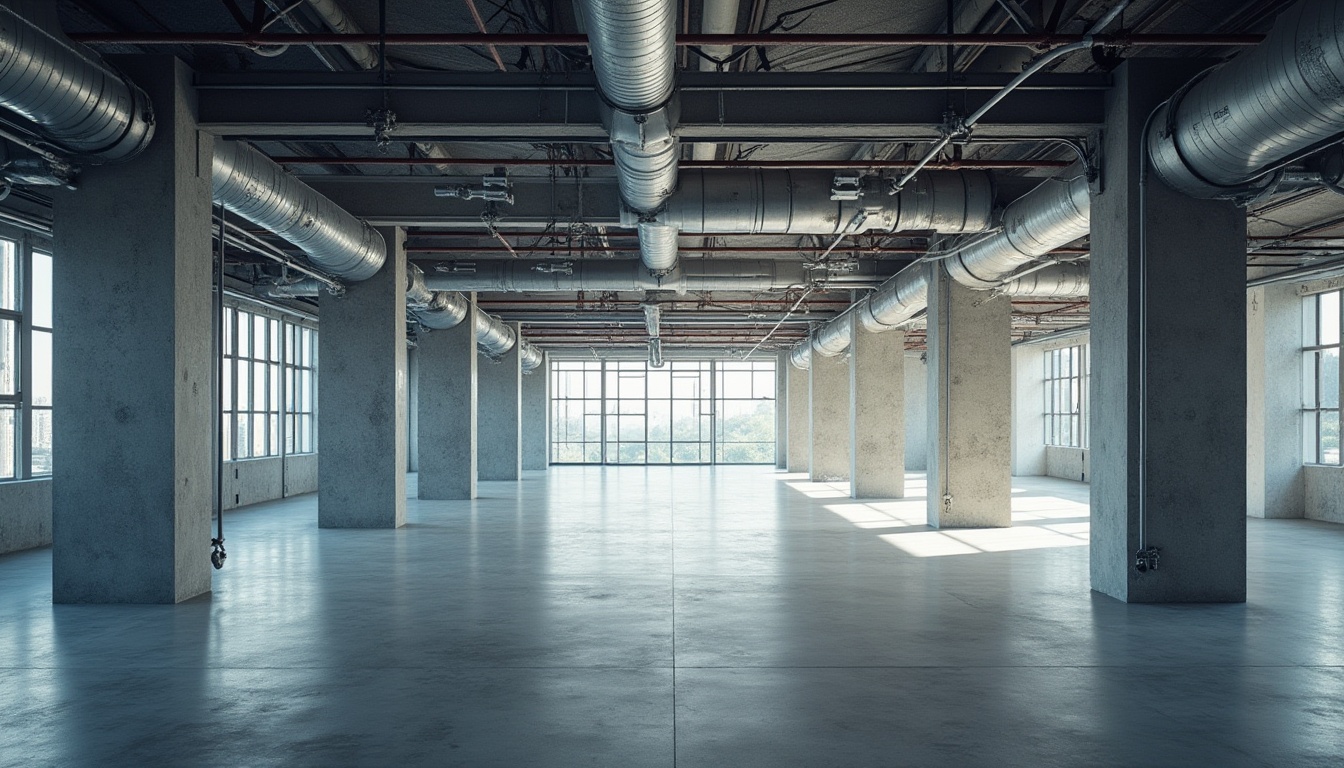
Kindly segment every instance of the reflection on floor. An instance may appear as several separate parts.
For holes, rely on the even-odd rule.
[[[910,475],[910,500],[850,501],[845,488],[757,467],[559,467],[515,483],[484,483],[478,502],[410,502],[409,525],[397,531],[318,530],[313,496],[252,507],[228,516],[229,566],[216,575],[214,596],[175,606],[50,606],[50,552],[0,556],[0,765],[221,765],[719,766],[1002,765],[1338,765],[1344,748],[1344,527],[1303,521],[1250,521],[1250,601],[1244,606],[1128,606],[1088,592],[1087,486],[1037,477],[1014,480],[1014,529],[934,532],[923,525],[922,476]]]

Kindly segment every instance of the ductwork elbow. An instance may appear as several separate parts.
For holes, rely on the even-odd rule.
[[[123,162],[140,154],[149,145],[154,133],[153,109],[146,94],[132,82],[111,70],[99,57],[67,39],[56,16],[55,3],[44,0],[3,0],[0,4],[0,106],[13,111],[37,126],[49,141],[70,154],[70,159],[93,163]]]
[[[790,352],[790,361],[793,366],[801,370],[809,370],[811,362],[812,348],[810,341],[802,341],[795,345]]]
[[[1296,158],[1325,146],[1344,130],[1344,5],[1334,0],[1302,0],[1280,14],[1267,38],[1254,48],[1219,66],[1161,106],[1150,119],[1146,142],[1154,173],[1171,187],[1191,197],[1249,200],[1274,183],[1268,174]]]

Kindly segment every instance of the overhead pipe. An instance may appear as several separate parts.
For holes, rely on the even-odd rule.
[[[958,282],[978,290],[986,290],[997,286],[1025,265],[1052,251],[1087,235],[1090,229],[1090,190],[1086,177],[1079,176],[1069,180],[1047,180],[1005,208],[1002,215],[1002,233],[963,247],[944,261],[947,273]]]
[[[1275,172],[1303,156],[1339,140],[1344,122],[1344,7],[1337,0],[1302,0],[1278,15],[1272,30],[1261,44],[1201,76],[1160,106],[1151,118],[1146,140],[1154,172],[1172,188],[1192,197],[1248,200],[1275,186]]]
[[[448,271],[426,274],[426,283],[432,290],[474,291],[495,293],[605,291],[629,292],[658,290],[685,293],[695,291],[735,291],[748,292],[781,291],[815,283],[852,286],[872,285],[882,278],[874,262],[859,263],[853,271],[831,273],[826,270],[814,270],[799,262],[778,260],[685,260],[671,274],[652,276],[640,264],[632,261],[589,260],[555,263],[495,260],[464,267],[460,265],[442,265]]]
[[[105,64],[99,57],[76,46],[64,33],[56,16],[56,4],[42,0],[1,0],[0,5],[0,105],[32,122],[65,159],[94,163],[126,161],[142,153],[154,135],[154,114],[148,98],[140,88]]]
[[[951,234],[984,231],[990,226],[995,188],[990,174],[974,171],[927,172],[897,195],[887,194],[885,181],[877,175],[841,174],[817,170],[683,170],[678,191],[669,198],[657,221],[685,233],[792,234],[838,235],[852,231],[878,229],[891,232],[925,230]],[[623,215],[623,225],[633,225],[628,213]]]
[[[1077,298],[1088,297],[1090,288],[1089,265],[1085,263],[1060,263],[1043,267],[1042,269],[1015,278],[997,287],[995,292],[1015,298],[1056,299]]]
[[[1025,265],[1086,234],[1090,223],[1090,198],[1086,178],[1079,177],[1065,182],[1048,180],[1004,209],[1002,231],[940,256],[941,266],[953,280],[978,290],[996,288]],[[839,355],[848,348],[850,317],[856,317],[869,332],[883,332],[903,325],[927,307],[930,273],[928,263],[920,262],[905,268],[842,314],[816,330],[809,342],[802,344],[825,356]],[[1049,291],[1062,290],[1071,275],[1077,285],[1077,272],[1062,271],[1037,274],[1035,282],[1028,278],[1011,286],[1015,296],[1029,296],[1036,286]],[[1058,282],[1049,283],[1052,274]]]
[[[736,32],[740,8],[740,0],[704,0],[701,7],[700,30],[702,34],[732,34]],[[733,52],[732,46],[703,46],[698,57],[698,70],[705,72],[718,71],[722,65],[718,63],[728,58]],[[698,142],[692,146],[692,161],[712,161],[717,157],[718,143]]]
[[[664,203],[677,187],[679,144],[675,135],[679,109],[675,94],[676,76],[675,45],[677,3],[673,0],[577,0],[576,5],[584,23],[601,101],[601,117],[610,138],[622,199],[637,219],[643,263],[653,273],[666,273],[676,267],[677,239],[674,228],[653,222]]]
[[[242,142],[216,141],[212,172],[213,197],[233,213],[278,235],[301,249],[316,266],[336,276],[353,281],[369,279],[382,267],[386,257],[386,245],[381,233],[294,177],[257,150]]]
[[[455,327],[465,319],[470,307],[468,299],[460,293],[430,290],[427,286],[423,272],[415,264],[409,264],[407,271],[406,307],[424,327],[434,330],[444,330]],[[523,370],[532,370],[541,363],[541,351],[526,340],[521,338],[513,328],[498,318],[480,310],[476,314],[474,334],[477,345],[486,353],[496,357],[505,353],[519,343]],[[316,297],[324,290],[323,284],[316,279],[308,278],[302,280],[258,286],[257,293],[266,298]]]

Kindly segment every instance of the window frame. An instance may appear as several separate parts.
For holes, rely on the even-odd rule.
[[[221,407],[217,415],[221,425],[221,461],[225,463],[315,454],[318,450],[318,322],[311,318],[228,293],[223,304],[221,349],[222,377]],[[303,371],[309,372],[309,389],[301,410],[291,409],[292,381],[300,379]],[[296,335],[306,335],[307,361],[295,361],[291,349]],[[240,361],[246,364],[248,385],[247,408],[241,408],[240,382],[242,378]],[[248,419],[247,451],[240,451],[239,417]],[[258,453],[255,429],[258,423],[263,426],[265,451]],[[247,353],[240,355],[240,333],[246,327]],[[259,368],[267,377],[260,387],[253,381]],[[258,349],[256,332],[261,319],[263,347]],[[294,432],[295,425],[303,424],[306,416],[307,431],[301,435]],[[260,408],[254,398],[258,392],[264,397]]]
[[[1090,344],[1084,343],[1064,346],[1043,350],[1043,442],[1046,447],[1069,448],[1087,450],[1089,446],[1089,427]],[[1062,394],[1067,388],[1072,395],[1065,404]],[[1070,365],[1066,373],[1062,364],[1066,356]],[[1067,431],[1062,428],[1067,423]]]
[[[12,466],[0,467],[0,483],[16,482],[51,478],[51,471],[35,472],[33,468],[35,424],[34,413],[39,412],[54,413],[54,397],[52,405],[34,405],[34,333],[49,333],[55,339],[53,315],[51,327],[35,325],[34,255],[38,253],[54,258],[54,251],[50,237],[0,223],[0,240],[13,244],[16,258],[17,309],[0,309],[0,319],[14,322],[16,329],[14,354],[17,369],[16,390],[13,394],[0,394],[0,405],[12,407],[15,415],[14,444],[10,447],[13,458]]]
[[[1344,290],[1335,289],[1311,293],[1303,296],[1300,380],[1299,392],[1301,397],[1302,464],[1308,466],[1338,467],[1344,463],[1344,450],[1337,446],[1335,461],[1326,461],[1326,449],[1322,440],[1322,415],[1333,414],[1337,441],[1340,435],[1341,401],[1338,380],[1333,407],[1322,405],[1323,353],[1334,350],[1337,369],[1335,378],[1340,379],[1341,354],[1344,348]],[[1322,326],[1322,299],[1327,296],[1335,296],[1335,342],[1322,344],[1319,333]],[[1306,400],[1307,387],[1306,374],[1309,358],[1313,361],[1311,388],[1312,392],[1311,403]],[[1310,306],[1311,323],[1308,328],[1306,306]]]

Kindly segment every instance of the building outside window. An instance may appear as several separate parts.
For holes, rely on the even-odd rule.
[[[675,360],[655,369],[643,361],[558,361],[551,364],[551,460],[556,463],[652,464],[773,463],[775,458],[775,361]]]
[[[259,308],[232,305],[225,307],[223,319],[223,368],[222,456],[225,461],[279,456],[316,451],[316,384],[317,366],[316,331],[311,327],[267,313]]]
[[[1045,446],[1081,448],[1088,448],[1087,419],[1087,399],[1090,364],[1087,345],[1075,345],[1059,349],[1047,350],[1044,355],[1045,374],[1044,384]]]
[[[52,347],[53,341],[52,258],[49,252],[38,248],[31,236],[0,237],[0,481],[49,476],[52,470]]]
[[[1303,297],[1303,355],[1302,360],[1303,456],[1306,464],[1340,465],[1340,357],[1341,295],[1339,290]]]

